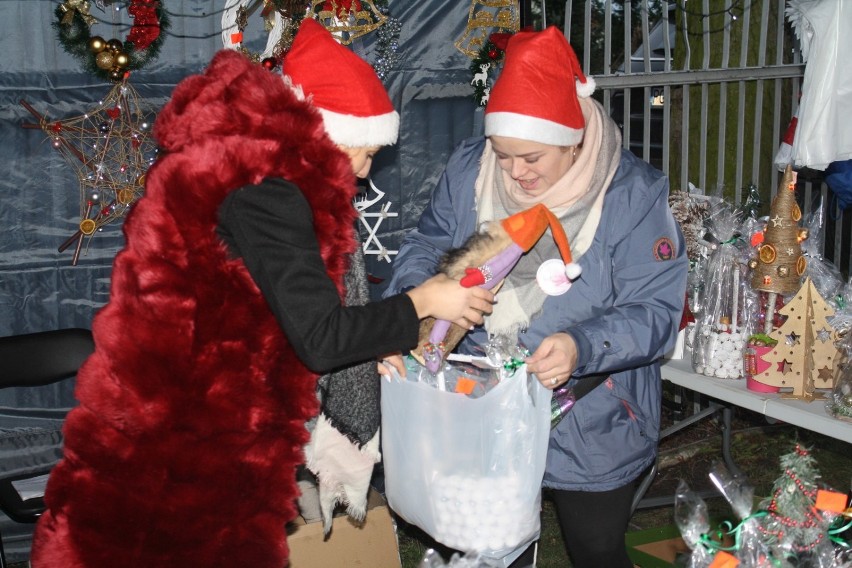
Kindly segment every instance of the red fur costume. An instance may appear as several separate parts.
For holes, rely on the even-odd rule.
[[[50,477],[46,498],[48,510],[37,525],[32,556],[33,565],[40,568],[284,567],[288,556],[284,525],[296,515],[295,467],[304,461],[302,447],[309,439],[303,423],[318,412],[315,377],[295,355],[242,261],[231,259],[215,234],[218,206],[230,191],[268,177],[284,177],[299,186],[314,210],[316,234],[328,272],[341,291],[348,254],[355,250],[353,198],[356,186],[349,159],[326,137],[319,114],[292,94],[282,80],[234,51],[219,52],[204,73],[181,81],[156,122],[155,132],[163,154],[147,174],[146,193],[124,224],[127,246],[115,259],[110,302],[92,323],[97,349],[79,372],[76,394],[80,404],[69,414],[65,428],[65,456]]]

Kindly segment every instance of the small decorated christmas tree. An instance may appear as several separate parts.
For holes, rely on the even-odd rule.
[[[807,448],[797,445],[793,451],[780,457],[780,463],[784,473],[775,481],[771,499],[760,507],[768,513],[763,519],[760,527],[768,542],[774,541],[780,549],[796,555],[804,555],[827,543],[828,537],[827,530],[832,518],[825,516],[815,507],[818,489],[817,480],[820,476],[815,460]]]
[[[705,502],[682,482],[678,487],[675,502],[675,519],[685,542],[693,550],[688,563],[689,567],[732,568],[738,566],[752,568],[831,568],[850,567],[852,558],[845,538],[839,537],[848,527],[851,510],[848,495],[817,484],[820,476],[815,459],[808,449],[797,444],[792,451],[779,457],[782,473],[774,482],[770,497],[760,503],[759,510],[753,513],[753,489],[742,476],[733,477],[721,466],[712,468],[710,477],[717,489],[728,501],[737,517],[743,520],[738,527],[732,527],[728,520],[711,532]]]

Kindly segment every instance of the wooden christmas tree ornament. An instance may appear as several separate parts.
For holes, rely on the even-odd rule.
[[[769,309],[766,314],[765,333],[770,333],[774,314],[769,312],[774,308],[776,294],[787,295],[796,292],[800,286],[807,262],[802,253],[800,242],[807,237],[807,230],[797,225],[803,216],[795,198],[796,174],[789,165],[785,171],[777,193],[771,204],[769,220],[762,241],[757,250],[757,257],[750,260],[749,265],[753,272],[751,284],[755,290],[769,292]]]
[[[812,400],[816,389],[832,389],[844,359],[842,352],[835,346],[836,332],[827,320],[835,313],[819,293],[809,277],[796,294],[779,312],[789,317],[782,326],[770,332],[770,336],[778,342],[774,349],[762,358],[768,364],[768,369],[753,378],[761,383],[782,388],[789,387],[793,391],[783,396]]]

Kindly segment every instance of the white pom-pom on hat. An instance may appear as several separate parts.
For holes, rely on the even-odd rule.
[[[572,262],[565,265],[565,273],[568,278],[572,281],[578,279],[582,272],[582,267],[576,263]]]
[[[593,77],[587,76],[585,82],[581,82],[578,78],[575,83],[578,97],[587,98],[593,94],[596,88],[596,83]]]

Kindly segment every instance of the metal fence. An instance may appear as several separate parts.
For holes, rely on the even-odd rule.
[[[742,205],[753,183],[763,197],[763,214],[777,191],[780,173],[773,165],[773,157],[796,109],[805,68],[796,38],[785,16],[785,0],[680,0],[675,2],[602,0],[565,1],[564,30],[581,58],[585,72],[594,75],[603,105],[623,129],[624,146],[669,174],[673,189],[687,189],[690,183],[712,195],[722,195],[734,204]],[[799,172],[798,198],[805,215],[821,211],[826,222],[822,254],[848,278],[852,256],[852,209],[841,215],[820,172],[805,169]]]

